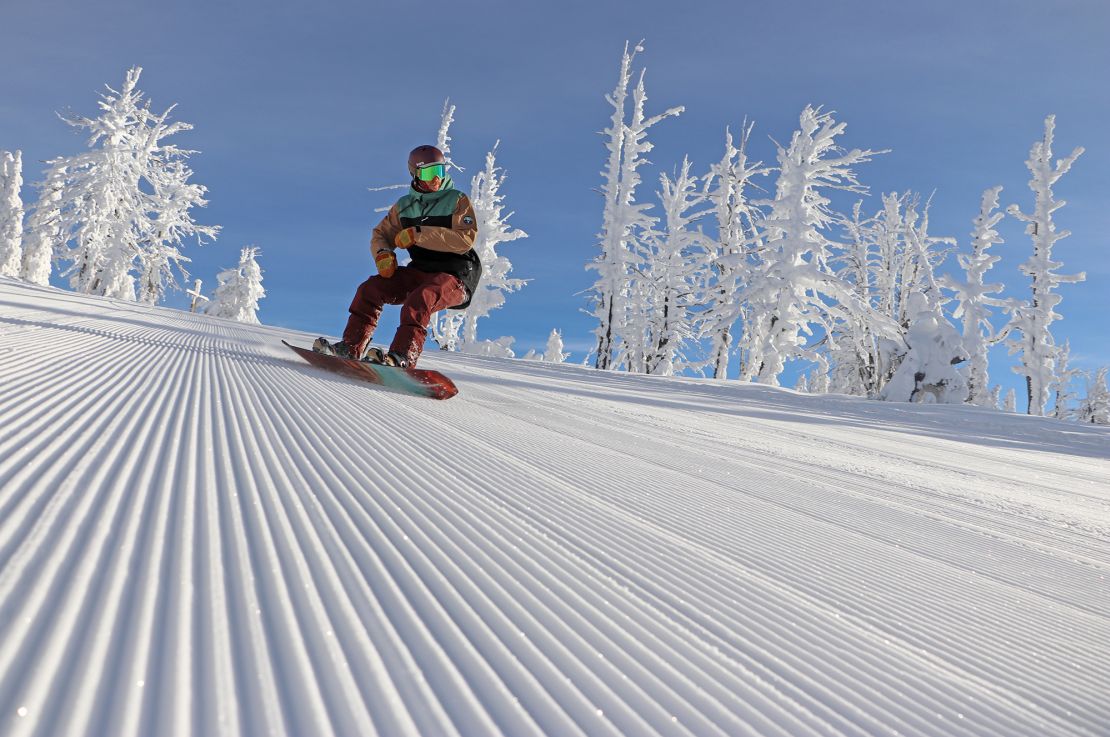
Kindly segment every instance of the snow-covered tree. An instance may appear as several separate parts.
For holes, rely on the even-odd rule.
[[[707,196],[714,205],[717,223],[717,238],[709,253],[704,274],[709,280],[704,289],[707,304],[700,318],[699,335],[709,340],[709,359],[714,378],[727,379],[737,322],[744,330],[749,326],[744,314],[746,303],[740,297],[761,247],[755,224],[761,215],[755,205],[749,201],[747,190],[755,176],[766,175],[770,170],[758,162],[748,161],[747,146],[754,124],[744,121],[739,146],[735,145],[731,132],[727,129],[725,152],[721,160],[712,166],[706,180]],[[741,346],[748,343],[741,337]]]
[[[829,200],[822,192],[828,188],[864,193],[851,167],[869,160],[877,152],[856,149],[839,153],[835,140],[846,127],[818,108],[807,106],[800,115],[800,127],[787,148],[778,146],[779,171],[775,199],[767,202],[771,211],[757,224],[763,236],[762,257],[742,295],[750,305],[749,317],[750,327],[745,334],[747,361],[740,378],[776,385],[787,361],[806,353],[806,340],[816,324],[828,331],[837,318],[869,320],[868,307],[856,297],[850,286],[827,268],[833,244],[823,232],[833,219]]]
[[[185,162],[192,153],[163,140],[193,127],[185,122],[167,122],[172,106],[161,114],[154,113],[136,86],[142,69],[136,66],[129,71],[119,92],[109,88],[98,103],[102,113],[97,118],[77,117],[64,119],[74,128],[89,131],[89,151],[70,157],[61,157],[50,161],[42,196],[56,201],[39,202],[48,210],[57,210],[57,216],[49,219],[48,228],[55,229],[64,244],[74,243],[62,256],[71,263],[65,274],[71,277],[70,284],[76,291],[136,300],[136,272],[143,278],[139,287],[145,302],[160,299],[166,282],[175,285],[171,267],[188,260],[179,249],[186,237],[213,238],[219,228],[197,225],[188,211],[206,204],[204,187],[186,182],[193,173]]]
[[[630,274],[630,283],[620,360],[629,370],[651,374],[671,375],[682,370],[687,363],[685,348],[696,335],[697,316],[694,310],[700,303],[699,291],[705,280],[706,255],[713,250],[712,241],[693,227],[700,219],[711,213],[705,193],[698,189],[698,178],[692,174],[690,161],[685,158],[673,181],[665,173],[660,176],[661,189],[659,195],[664,215],[662,228],[647,230],[638,241],[638,265]]]
[[[626,132],[625,107],[635,54],[643,48],[638,44],[630,55],[626,41],[619,74],[618,83],[606,99],[613,109],[610,126],[601,133],[606,137],[608,157],[603,174],[604,180],[601,190],[604,200],[602,229],[598,235],[601,252],[587,268],[598,271],[599,277],[592,288],[593,314],[598,320],[595,368],[608,368],[612,360],[612,350],[615,342],[614,323],[620,319],[618,306],[628,267],[628,229],[621,221],[624,196],[621,183],[623,148]]]
[[[21,152],[0,151],[0,276],[18,277],[22,276],[23,209],[20,193],[22,185],[22,161]]]
[[[958,254],[958,261],[965,274],[965,279],[961,282],[950,276],[943,278],[942,284],[956,293],[957,306],[952,316],[961,320],[964,345],[969,357],[968,374],[968,402],[980,406],[995,406],[989,387],[988,353],[990,347],[1000,339],[994,333],[990,320],[991,312],[989,307],[1004,307],[1007,302],[994,296],[1004,288],[1000,283],[984,283],[985,274],[999,261],[999,257],[988,253],[990,246],[1004,242],[995,227],[1004,216],[1002,212],[995,212],[1002,187],[998,185],[983,192],[979,215],[974,219],[970,254]]]
[[[915,331],[914,325],[924,320],[925,330],[938,334],[938,345],[949,351],[948,361],[951,367],[962,363],[968,358],[960,337],[943,313],[943,303],[935,268],[947,258],[948,250],[939,248],[943,244],[954,245],[954,239],[929,235],[928,202],[919,214],[917,198],[911,198],[907,204],[904,219],[905,248],[901,274],[898,281],[899,293],[897,323],[903,331],[902,342],[906,350],[890,347],[879,361],[885,367],[900,368],[900,361],[910,353],[916,353],[918,361],[921,352],[912,347],[909,335]],[[966,394],[958,398],[951,392],[952,387],[959,386],[966,390],[966,377],[958,381],[942,376],[947,392],[937,396],[937,402],[960,403],[966,401]],[[937,347],[937,360],[944,361],[939,355],[942,348]],[[921,333],[917,330],[919,343]]]
[[[48,285],[56,255],[56,249],[61,248],[65,240],[61,215],[61,199],[67,173],[64,167],[51,167],[47,173],[46,179],[37,185],[40,191],[39,199],[27,219],[27,225],[24,239],[21,276],[25,281],[40,285]]]
[[[1052,259],[1055,243],[1071,234],[1068,230],[1057,231],[1052,214],[1065,205],[1065,201],[1056,199],[1052,187],[1071,167],[1085,149],[1078,147],[1067,157],[1053,161],[1053,148],[1055,116],[1046,117],[1043,138],[1034,144],[1026,164],[1032,175],[1029,185],[1035,196],[1035,205],[1031,214],[1026,214],[1015,204],[1008,208],[1008,213],[1027,224],[1025,231],[1033,240],[1033,254],[1018,268],[1031,279],[1031,297],[1028,301],[1012,302],[1008,309],[1011,315],[1010,328],[1020,333],[1018,338],[1007,343],[1011,354],[1020,353],[1020,365],[1013,370],[1026,378],[1028,414],[1043,416],[1048,400],[1057,351],[1050,325],[1062,316],[1054,310],[1062,298],[1055,290],[1062,284],[1085,280],[1085,274],[1063,275],[1057,271],[1063,264]]]
[[[909,311],[914,315],[905,339],[908,349],[893,376],[883,389],[882,399],[892,401],[943,403],[963,403],[967,397],[967,382],[957,365],[966,359],[961,336],[943,314],[939,304],[938,290],[913,292],[909,297]]]
[[[1016,389],[1010,388],[1006,393],[1002,408],[1005,412],[1012,413],[1016,413],[1017,409],[1016,406]]]
[[[1093,377],[1088,374],[1086,392],[1077,409],[1075,415],[1080,422],[1106,425],[1110,424],[1110,387],[1107,382],[1108,368],[1104,367],[1098,369]]]
[[[804,372],[799,374],[794,387],[795,390],[801,392],[809,392],[808,379]]]
[[[478,233],[473,246],[482,263],[482,276],[469,306],[463,314],[463,341],[469,343],[477,342],[477,321],[504,305],[507,293],[519,290],[528,280],[508,277],[512,267],[510,260],[496,251],[501,244],[527,237],[525,232],[509,225],[508,221],[513,213],[504,213],[504,195],[501,190],[506,174],[496,163],[497,142],[486,157],[485,168],[474,176],[471,185],[471,199],[478,227]]]
[[[601,253],[586,267],[599,273],[591,291],[592,313],[598,320],[596,359],[595,366],[603,370],[614,365],[614,353],[620,346],[625,318],[629,274],[632,268],[633,254],[637,251],[636,240],[642,232],[651,228],[655,220],[645,213],[652,205],[635,203],[636,190],[641,180],[637,169],[646,162],[645,155],[654,147],[646,139],[647,131],[663,119],[680,114],[684,108],[675,107],[650,118],[645,117],[644,106],[647,98],[642,69],[637,85],[632,92],[632,110],[630,118],[626,123],[626,105],[634,58],[643,48],[638,44],[630,54],[626,43],[616,87],[606,98],[613,110],[610,126],[602,134],[606,136],[609,155],[603,175],[605,179],[601,189],[604,199],[603,222],[599,237]]]
[[[543,356],[543,360],[547,362],[563,363],[571,354],[563,351],[564,344],[561,334],[557,329],[553,329],[549,336]]]
[[[206,314],[252,324],[260,324],[257,315],[260,300],[266,295],[262,283],[262,271],[256,259],[261,250],[257,247],[242,248],[239,265],[220,272],[217,276],[218,285],[206,308]]]
[[[1069,420],[1074,418],[1075,411],[1071,403],[1076,400],[1077,396],[1072,387],[1075,380],[1084,373],[1080,369],[1070,368],[1070,341],[1065,341],[1064,345],[1058,349],[1054,369],[1053,385],[1049,388],[1055,399],[1052,417],[1061,420]]]
[[[850,216],[841,220],[849,240],[832,260],[838,277],[850,284],[855,297],[898,328],[885,337],[875,332],[873,319],[848,319],[834,326],[827,342],[827,349],[832,365],[830,383],[832,392],[871,397],[877,397],[896,367],[895,357],[905,354],[906,347],[902,335],[909,326],[899,321],[902,297],[910,292],[899,288],[904,264],[908,258],[907,219],[902,211],[911,203],[911,195],[890,193],[882,196],[883,208],[872,217],[863,218],[861,201],[856,203]]]
[[[828,352],[831,363],[830,390],[835,393],[874,397],[880,385],[878,358],[878,342],[870,330],[869,322],[865,321],[860,324],[842,323],[834,328],[834,334],[829,342]],[[849,240],[831,262],[836,265],[836,275],[849,283],[859,300],[873,306],[878,301],[876,269],[885,265],[876,255],[881,238],[876,233],[886,234],[881,227],[882,213],[872,218],[863,218],[861,200],[853,206],[852,215],[841,220]]]
[[[948,254],[941,246],[952,244],[952,239],[935,237],[929,234],[928,202],[922,208],[918,196],[907,192],[903,194],[889,193],[882,196],[883,208],[871,218],[864,218],[861,213],[861,203],[857,203],[850,218],[841,219],[849,240],[833,259],[837,276],[850,284],[855,298],[869,309],[862,311],[845,311],[827,336],[827,352],[832,363],[831,391],[878,398],[909,349],[905,338],[919,311],[918,306],[911,311],[909,301],[912,294],[926,293],[940,306],[935,270]]]

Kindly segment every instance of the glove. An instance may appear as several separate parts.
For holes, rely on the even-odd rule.
[[[386,250],[381,250],[375,256],[375,263],[379,274],[385,278],[391,278],[394,274],[398,266],[396,256],[392,251]]]
[[[416,230],[413,226],[402,230],[397,234],[394,240],[394,245],[399,248],[406,249],[414,245],[416,241],[415,236]]]

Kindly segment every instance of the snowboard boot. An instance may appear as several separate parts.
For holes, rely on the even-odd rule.
[[[405,357],[398,353],[392,351],[387,353],[380,348],[374,347],[368,347],[363,355],[362,360],[372,363],[386,366],[404,368],[408,367],[408,362]]]
[[[353,359],[357,360],[358,357],[354,356],[346,343],[342,341],[331,343],[325,338],[321,337],[315,340],[312,347],[313,351],[321,354],[334,356],[347,359]]]
[[[367,348],[363,355],[362,360],[376,364],[385,364],[386,354],[381,348],[371,346]]]
[[[401,354],[393,351],[386,354],[384,360],[381,362],[385,365],[401,368],[406,368],[409,366],[409,362],[407,358]]]

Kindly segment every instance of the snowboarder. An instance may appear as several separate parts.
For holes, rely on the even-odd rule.
[[[448,175],[445,155],[435,146],[421,145],[409,153],[408,168],[412,180],[410,191],[391,207],[384,219],[372,230],[371,247],[378,273],[359,285],[349,309],[350,315],[341,341],[333,344],[321,337],[312,346],[316,352],[406,368],[415,367],[423,348],[432,314],[445,308],[462,309],[468,306],[481,276],[482,265],[472,247],[477,233],[475,213],[467,195],[456,188]],[[387,352],[369,346],[384,304],[401,304],[400,324]],[[396,248],[408,249],[411,260],[406,266],[397,266]]]

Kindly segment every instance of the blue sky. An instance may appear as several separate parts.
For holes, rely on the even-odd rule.
[[[341,330],[353,288],[372,270],[367,235],[391,197],[367,188],[402,181],[407,150],[433,139],[445,97],[459,106],[452,135],[464,187],[496,139],[509,177],[504,190],[513,224],[531,235],[502,249],[529,285],[481,325],[480,337],[516,336],[518,353],[542,345],[550,329],[558,326],[579,361],[594,323],[582,311],[601,216],[600,171],[606,158],[599,132],[611,114],[602,96],[613,87],[623,43],[644,38],[649,112],[684,104],[686,113],[653,129],[653,167],[644,171],[643,198],[653,198],[659,171],[670,171],[688,153],[699,171],[721,156],[725,127],[755,120],[752,154],[770,163],[775,151],[768,137],[788,141],[804,104],[823,104],[848,124],[845,146],[893,150],[858,171],[873,193],[911,189],[933,196],[931,230],[966,242],[982,189],[1001,183],[1003,204],[1031,205],[1024,161],[1049,112],[1057,115],[1057,154],[1085,145],[1087,152],[1056,190],[1069,204],[1056,216],[1074,235],[1056,247],[1068,270],[1086,270],[1088,282],[1064,288],[1057,339],[1070,338],[1081,366],[1110,363],[1103,322],[1110,306],[1110,141],[1110,91],[1103,76],[1110,67],[1110,4],[1103,2],[810,2],[438,2],[76,2],[0,0],[6,32],[0,58],[0,149],[23,149],[27,183],[37,181],[44,159],[81,150],[84,141],[54,116],[55,111],[95,112],[96,93],[107,83],[117,87],[131,64],[144,67],[141,87],[160,109],[177,102],[176,118],[197,126],[178,143],[203,152],[192,160],[196,181],[209,187],[210,206],[197,219],[224,227],[218,242],[189,250],[192,271],[212,288],[216,271],[235,262],[240,246],[260,245],[268,295],[259,314],[266,323],[334,334]],[[1016,266],[1029,255],[1029,240],[1010,219],[1003,225],[1002,265],[991,274],[1018,297],[1026,292]],[[992,363],[992,377],[1009,381],[1003,357]]]

